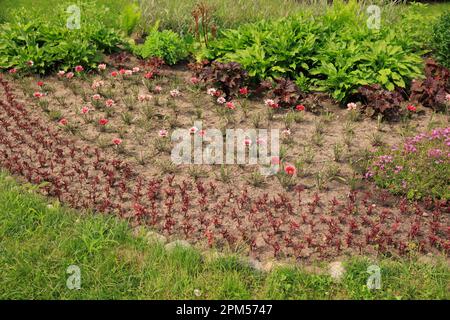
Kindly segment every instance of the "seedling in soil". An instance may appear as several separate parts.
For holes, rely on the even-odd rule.
[[[133,114],[129,112],[126,112],[121,114],[121,118],[125,125],[129,125],[133,124],[134,120]]]
[[[320,147],[323,146],[324,140],[324,134],[316,131],[317,132],[314,132],[311,138],[312,143],[315,145]]]
[[[195,180],[197,180],[201,178],[206,178],[208,177],[208,173],[198,165],[191,165],[188,170],[188,174]]]
[[[230,167],[227,166],[222,164],[220,167],[220,169],[219,174],[215,173],[216,179],[222,182],[226,183],[230,181],[231,179],[231,175],[232,171]]]
[[[254,114],[252,118],[252,123],[255,128],[261,128],[262,118],[261,114],[259,113],[255,114]]]
[[[257,169],[250,174],[248,178],[248,182],[253,186],[256,187],[260,187],[264,185],[265,181],[265,177],[260,173],[259,169]]]
[[[343,145],[339,143],[335,143],[333,146],[333,156],[334,161],[339,162],[341,162],[343,158],[344,148],[344,146]]]

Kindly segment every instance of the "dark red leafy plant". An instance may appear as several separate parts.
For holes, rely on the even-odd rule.
[[[423,106],[438,110],[444,110],[446,103],[446,96],[450,91],[450,71],[444,67],[439,65],[432,59],[427,59],[425,66],[425,79],[417,79],[412,82],[411,89],[410,100],[417,103],[421,103]]]
[[[363,86],[358,89],[358,99],[362,102],[366,109],[366,113],[371,116],[382,114],[387,119],[397,119],[401,111],[401,105],[405,100],[400,92],[396,91],[389,91],[384,89],[378,84],[372,84]]]

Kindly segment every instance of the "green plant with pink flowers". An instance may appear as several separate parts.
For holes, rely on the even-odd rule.
[[[397,146],[390,149],[383,148],[376,152],[366,174],[366,178],[373,179],[377,185],[387,189],[396,194],[405,194],[410,199],[419,199],[429,197],[450,200],[450,190],[449,186],[450,172],[450,127],[446,128],[436,129],[428,133],[422,133],[411,138],[407,138],[405,142],[402,146]]]

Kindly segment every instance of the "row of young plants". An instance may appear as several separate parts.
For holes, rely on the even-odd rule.
[[[316,194],[312,200],[305,200],[301,186],[292,192],[255,194],[247,187],[238,192],[230,188],[223,189],[211,181],[183,179],[171,174],[162,180],[139,175],[133,166],[93,147],[68,139],[16,100],[14,92],[8,82],[1,78],[2,94],[0,120],[0,165],[12,173],[20,175],[30,182],[38,185],[47,194],[75,208],[87,208],[100,212],[116,214],[134,224],[148,225],[170,237],[182,237],[214,247],[242,248],[254,257],[272,256],[299,259],[323,258],[338,256],[346,252],[351,253],[372,254],[376,252],[402,255],[412,251],[433,252],[437,250],[445,252],[449,251],[447,206],[445,201],[427,199],[421,204],[392,198],[387,191],[352,192],[346,200],[323,201],[320,194]],[[392,207],[385,207],[385,203],[393,203]]]

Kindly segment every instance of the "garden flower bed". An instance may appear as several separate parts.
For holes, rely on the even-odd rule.
[[[238,97],[230,99],[197,78],[186,68],[166,68],[152,60],[150,64],[128,57],[118,63],[115,55],[95,72],[86,73],[82,67],[39,80],[31,76],[14,80],[15,74],[3,76],[1,166],[40,186],[44,193],[72,206],[120,216],[135,226],[144,225],[174,239],[181,238],[205,247],[229,248],[262,260],[274,258],[297,261],[331,259],[348,254],[405,254],[411,251],[449,253],[449,208],[447,198],[427,198],[421,202],[410,202],[364,181],[361,177],[371,178],[375,174],[367,166],[377,153],[376,147],[401,144],[401,135],[409,135],[412,129],[423,131],[446,122],[444,115],[434,114],[427,110],[405,105],[408,116],[403,124],[378,122],[362,117],[358,104],[351,104],[344,110],[324,96],[311,96],[291,110],[274,107],[275,101],[256,97],[248,98],[251,89],[240,88]],[[277,175],[267,177],[260,175],[258,166],[240,165],[176,165],[171,162],[170,152],[175,144],[170,139],[171,131],[177,128],[191,128],[192,135],[202,135],[211,128],[245,128],[250,127],[278,128],[282,134],[281,170]],[[372,168],[381,168],[379,161],[390,162],[391,156],[381,156]],[[443,152],[444,170],[448,167],[448,144]],[[315,114],[305,111],[314,109],[314,104],[320,104],[322,112]],[[246,147],[264,142],[249,138]],[[449,130],[440,129],[439,137]],[[201,120],[202,128],[194,127]]]

